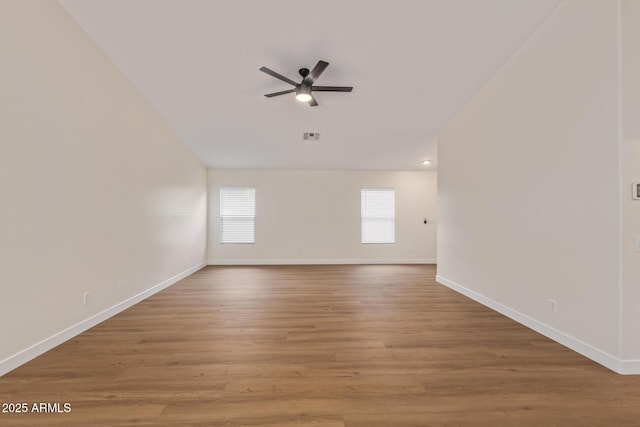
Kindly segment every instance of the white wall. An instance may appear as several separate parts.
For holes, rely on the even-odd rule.
[[[0,343],[0,375],[121,309],[194,269],[205,261],[206,239],[206,170],[167,128],[159,117],[55,1],[0,1],[0,51],[3,57],[0,72],[0,305],[0,324],[4,325]],[[84,292],[90,292],[90,305],[83,305]],[[122,280],[122,289],[118,291],[117,280]]]
[[[209,170],[209,262],[213,264],[321,263],[382,262],[435,262],[436,254],[435,223],[424,225],[423,218],[436,219],[436,172],[324,171],[258,170]],[[256,243],[252,245],[219,244],[219,190],[221,186],[256,186]],[[396,194],[396,244],[360,244],[360,191],[361,187],[394,187]]]
[[[622,326],[622,359],[631,359],[640,360],[640,313],[638,307],[640,299],[640,253],[635,250],[635,238],[640,235],[640,200],[632,200],[630,190],[631,182],[640,180],[640,3],[636,0],[623,0],[621,4],[622,74],[623,127],[622,150],[622,248],[623,284],[621,297],[623,317]]]
[[[620,175],[618,28],[617,1],[566,0],[558,9],[439,135],[438,279],[614,369],[620,366],[620,343]],[[551,313],[549,299],[557,300],[557,313]]]

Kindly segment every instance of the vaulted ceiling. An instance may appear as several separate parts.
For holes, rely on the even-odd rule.
[[[557,7],[561,0],[329,0],[310,3],[290,0],[60,0],[64,7],[111,60],[162,116],[168,125],[209,168],[360,169],[415,170],[437,168],[437,134]],[[268,99],[262,95],[292,87],[257,70],[263,65],[299,82],[298,68],[312,68],[320,58],[331,63],[316,83],[323,85],[354,85],[353,93],[317,93],[318,108],[297,102],[292,94]],[[303,132],[320,132],[319,142],[302,141]],[[423,159],[434,160],[430,167],[421,165]]]

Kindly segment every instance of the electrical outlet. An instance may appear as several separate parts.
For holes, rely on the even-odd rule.
[[[635,250],[638,252],[640,252],[640,235],[637,235],[635,241]]]
[[[122,291],[124,285],[124,281],[121,279],[120,278],[117,282],[117,291]]]
[[[90,298],[89,300],[90,293],[89,292],[85,292],[83,296],[83,305],[87,306],[90,302]]]
[[[557,313],[557,301],[554,299],[550,299],[549,302],[549,308],[552,313]]]

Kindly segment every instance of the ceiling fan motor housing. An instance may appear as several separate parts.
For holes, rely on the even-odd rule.
[[[296,85],[295,93],[298,94],[306,94],[310,95],[311,93],[311,87],[306,85],[303,83]]]

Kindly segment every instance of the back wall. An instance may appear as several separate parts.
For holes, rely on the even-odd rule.
[[[208,170],[209,196],[209,239],[208,248],[209,264],[292,264],[315,263],[436,263],[436,172],[422,171],[308,171],[286,170]],[[256,188],[256,225],[255,244],[219,244],[219,191],[221,186],[252,186]],[[360,244],[360,189],[364,187],[394,187],[396,195],[396,244]],[[432,221],[424,225],[424,217]]]

